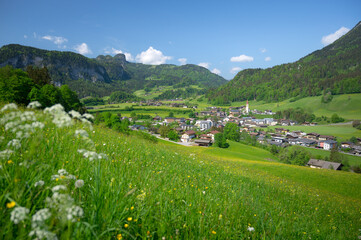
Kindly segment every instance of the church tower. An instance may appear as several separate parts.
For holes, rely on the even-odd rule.
[[[246,106],[246,114],[249,114],[249,104],[247,99]]]

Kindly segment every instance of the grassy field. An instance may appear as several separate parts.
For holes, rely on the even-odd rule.
[[[342,95],[337,95],[333,96],[333,100],[329,103],[321,103],[321,96],[315,97],[311,97],[303,98],[295,102],[291,102],[288,100],[276,103],[270,103],[258,102],[253,100],[249,101],[250,109],[254,109],[263,110],[269,109],[275,112],[275,111],[282,110],[290,108],[295,108],[300,107],[308,111],[313,113],[317,116],[324,116],[331,117],[335,113],[344,118],[350,120],[361,119],[361,94],[346,94]],[[238,106],[245,105],[247,102],[234,102],[231,106]]]
[[[322,135],[331,135],[335,136],[341,141],[345,141],[349,139],[353,136],[357,137],[361,137],[361,130],[359,130],[355,128],[353,128],[351,124],[346,124],[348,125],[328,125],[306,126],[288,126],[282,127],[288,129],[291,131],[295,131],[299,130],[303,131],[307,133],[314,132],[316,132]],[[278,128],[281,126],[270,126],[267,128],[272,129]]]
[[[163,86],[159,87],[155,87],[151,89],[148,93],[143,90],[138,90],[133,93],[138,97],[139,97],[143,98],[147,100],[156,98],[157,97],[163,93],[168,90],[172,90],[174,89],[173,86]],[[188,87],[191,87],[197,89],[203,89],[196,85],[192,85]],[[183,90],[186,88],[178,88],[177,89]]]
[[[233,142],[229,150],[223,152],[216,148],[186,147],[161,141],[157,144],[132,136],[122,135],[109,129],[90,126],[80,121],[68,121],[60,112],[52,116],[36,112],[36,120],[28,114],[19,113],[5,116],[1,112],[0,141],[0,214],[0,239],[26,239],[31,234],[40,238],[78,239],[287,239],[356,239],[361,233],[361,175],[345,172],[313,169],[282,164],[274,161],[269,153]],[[18,127],[32,124],[33,128],[21,127],[22,131],[27,131],[30,135],[17,141],[13,140]],[[44,123],[43,129],[39,123],[31,124],[35,121]],[[18,120],[21,124],[7,124]],[[5,149],[12,149],[13,153],[4,152]]]

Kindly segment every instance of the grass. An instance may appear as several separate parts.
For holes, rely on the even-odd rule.
[[[344,125],[328,125],[306,126],[290,126],[282,127],[288,129],[291,131],[295,131],[300,130],[306,132],[306,133],[315,132],[322,135],[331,135],[336,137],[341,141],[345,141],[349,139],[353,136],[357,137],[361,137],[361,130],[359,130],[355,128],[353,128],[351,124],[348,124]],[[272,129],[278,128],[281,126],[270,126],[267,128]]]
[[[361,219],[361,176],[353,173],[314,169],[287,165],[267,160],[270,156],[261,150],[234,143],[227,152],[218,149],[197,147],[191,148],[161,141],[157,144],[132,136],[122,135],[112,130],[95,126],[93,130],[77,121],[71,127],[57,128],[48,116],[44,116],[38,112],[37,119],[46,124],[42,130],[37,130],[28,138],[21,140],[21,147],[8,159],[1,159],[0,180],[0,214],[0,239],[26,239],[31,229],[31,217],[40,209],[47,207],[53,209],[44,201],[48,197],[54,197],[52,187],[62,184],[68,188],[62,192],[74,199],[74,205],[81,206],[85,214],[74,222],[68,221],[65,212],[52,211],[49,220],[44,221],[42,226],[62,239],[120,239],[139,239],[231,239],[354,239],[360,235]],[[18,224],[9,221],[12,210],[10,202],[30,209],[29,216]],[[84,187],[74,188],[74,180],[60,177],[51,181],[51,176],[57,173],[59,169],[64,169],[85,182]],[[106,154],[109,159],[99,159],[91,161],[77,152],[80,148]],[[0,144],[0,151],[6,149],[9,141],[14,138],[14,133],[5,129],[3,123],[0,127],[0,135],[4,137]],[[74,136],[76,129],[86,129],[90,138]],[[42,188],[33,186],[40,179],[46,182]]]
[[[172,86],[163,86],[159,87],[156,87],[152,88],[147,94],[144,89],[135,91],[134,94],[138,97],[139,97],[143,98],[147,100],[156,98],[157,97],[163,93],[168,90],[172,90],[176,89]],[[191,85],[190,87],[197,89],[203,89],[197,85]],[[185,87],[181,88],[175,88],[178,90],[185,90]]]

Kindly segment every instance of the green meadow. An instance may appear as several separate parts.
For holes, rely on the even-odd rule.
[[[224,151],[216,148],[186,147],[162,141],[154,143],[132,135],[123,135],[109,129],[96,126],[91,127],[83,121],[73,120],[64,125],[65,117],[58,119],[56,114],[50,115],[35,110],[36,119],[27,118],[21,113],[10,115],[10,111],[1,112],[0,136],[2,136],[0,144],[0,213],[0,239],[50,238],[65,239],[357,239],[361,234],[361,175],[348,172],[315,169],[281,164],[271,155],[263,150],[232,142],[230,148]],[[13,128],[26,125],[37,126],[32,128],[22,127],[23,131],[29,131],[29,136],[20,139],[17,145],[13,139],[18,130]],[[34,121],[44,123],[43,128],[39,127]],[[17,120],[21,125],[7,124]]]

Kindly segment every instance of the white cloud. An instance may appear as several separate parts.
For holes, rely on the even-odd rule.
[[[178,61],[179,61],[181,65],[185,65],[187,62],[187,58],[179,58]]]
[[[265,53],[267,50],[268,49],[262,48],[260,50],[261,53]]]
[[[51,41],[52,42],[60,47],[63,44],[69,41],[67,40],[69,39],[63,38],[65,37],[53,36],[47,35],[40,38],[42,38],[42,39]]]
[[[74,49],[79,53],[83,55],[90,54],[92,54],[92,52],[86,43],[82,43],[82,44],[75,46],[75,48]]]
[[[233,62],[251,62],[255,59],[253,57],[244,55],[243,53],[242,55],[234,57],[231,57],[230,61]]]
[[[243,69],[239,67],[233,67],[230,72],[233,74],[237,73]]]
[[[147,49],[147,50],[142,52],[136,56],[136,61],[145,64],[158,65],[166,63],[166,61],[172,59],[172,57],[163,55],[164,54],[160,51],[156,49],[155,50],[152,46]]]
[[[29,37],[26,35],[24,35],[24,38],[27,39]]]
[[[118,50],[114,48],[112,48],[112,54],[119,54],[124,53],[120,50]]]
[[[134,58],[131,53],[125,52],[124,54],[126,58],[126,61],[134,61]]]
[[[215,68],[211,71],[211,72],[215,74],[220,75],[221,73],[221,71],[219,69]]]
[[[323,36],[321,41],[324,46],[326,46],[332,43],[338,39],[349,31],[351,30],[345,27],[342,27],[335,32],[326,36]]]
[[[263,60],[267,61],[271,61],[271,57],[267,57]]]
[[[197,65],[208,69],[210,67],[210,63],[204,62],[202,62]]]

